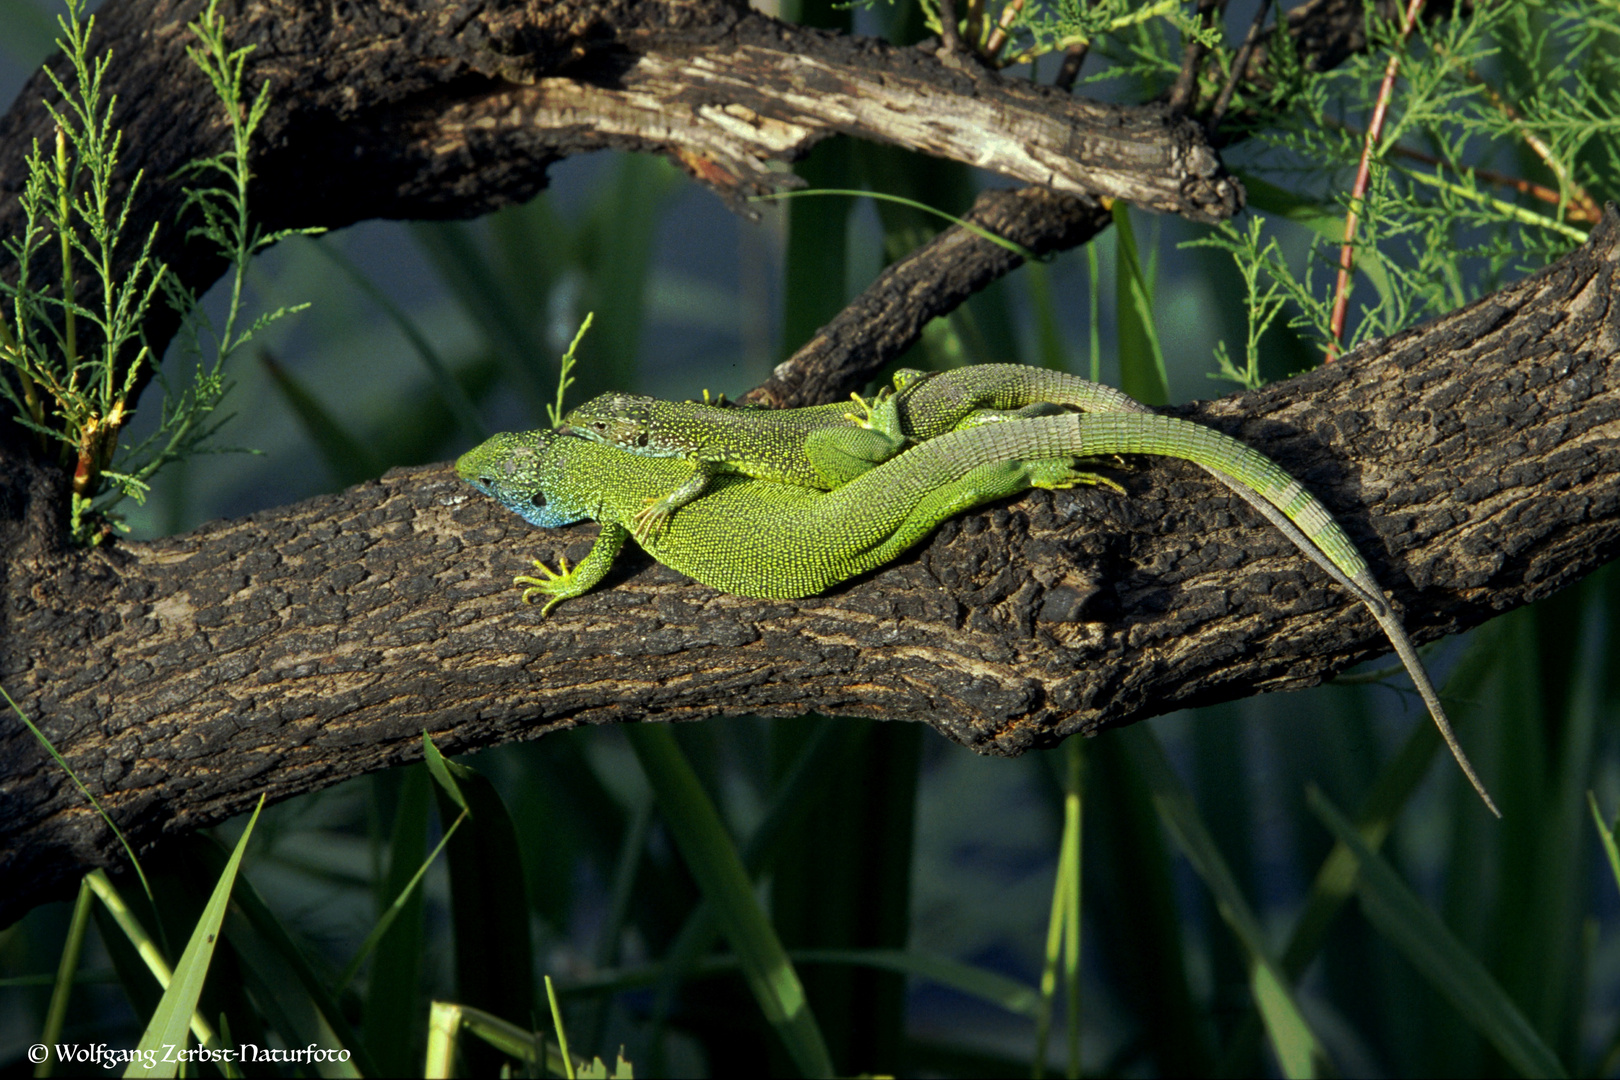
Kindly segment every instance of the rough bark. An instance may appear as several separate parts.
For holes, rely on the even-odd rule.
[[[1098,490],[1036,494],[946,524],[931,542],[889,567],[812,599],[780,603],[726,596],[634,555],[601,588],[545,617],[519,604],[509,581],[532,557],[581,556],[593,528],[538,532],[462,486],[445,465],[397,471],[372,484],[154,543],[75,552],[43,542],[50,484],[25,466],[4,470],[5,541],[27,544],[6,562],[0,676],[138,844],[226,819],[265,793],[276,800],[417,758],[424,728],[449,753],[596,723],[690,720],[737,711],[784,717],[807,711],[922,722],[981,752],[1009,754],[1182,707],[1310,684],[1387,648],[1369,616],[1250,512],[1189,465],[1147,462],[1120,475],[1130,498]],[[1593,243],[1525,282],[1300,378],[1180,411],[1255,444],[1312,487],[1341,518],[1421,640],[1458,631],[1574,582],[1620,549],[1620,221],[1612,211]],[[66,777],[19,726],[5,725],[0,747],[0,923],[66,887],[84,867],[115,860],[113,841]]]

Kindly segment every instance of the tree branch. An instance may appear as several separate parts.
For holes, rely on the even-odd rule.
[[[493,6],[472,0],[426,5],[368,4],[342,10],[290,0],[266,0],[232,14],[226,36],[233,47],[254,45],[246,77],[252,90],[268,79],[273,93],[254,162],[253,210],[267,228],[345,226],[366,218],[468,218],[532,196],[544,187],[550,162],[605,147],[665,153],[732,203],[797,182],[783,167],[835,132],[899,144],[1069,193],[1109,196],[1206,221],[1228,217],[1242,206],[1242,187],[1225,175],[1197,125],[1158,106],[1123,106],[1091,101],[973,67],[941,65],[930,51],[792,26],[718,0],[628,0],[606,4],[567,0]],[[180,168],[227,145],[222,105],[183,51],[203,0],[111,0],[98,11],[94,47],[114,55],[106,91],[119,97],[115,120],[124,134],[124,182],[143,168],[127,235],[163,226],[154,252],[198,295],[224,270],[216,255],[186,238]],[[52,145],[55,124],[44,104],[57,96],[38,72],[0,123],[0,235],[17,235],[27,147]],[[160,355],[176,323],[167,313],[148,328],[148,339]],[[0,277],[13,281],[17,270],[9,252],[0,252]],[[73,77],[59,54],[47,66],[66,82]]]
[[[1189,465],[1147,462],[1120,476],[1131,492],[1038,493],[946,524],[931,542],[892,565],[819,597],[782,603],[726,596],[634,555],[595,593],[563,605],[548,619],[519,604],[509,580],[533,558],[582,553],[594,530],[536,531],[458,482],[446,466],[402,470],[345,492],[152,543],[84,551],[56,547],[48,474],[0,450],[0,549],[10,553],[0,585],[0,677],[139,846],[227,818],[264,793],[277,800],[418,757],[422,730],[452,753],[588,724],[816,712],[923,722],[979,752],[1009,754],[1183,707],[1307,685],[1387,648],[1370,616],[1249,511]],[[1620,219],[1611,208],[1590,244],[1537,275],[1442,319],[1362,349],[1339,364],[1241,396],[1179,410],[1268,452],[1336,511],[1421,640],[1459,631],[1574,582],[1620,550]],[[75,788],[19,724],[0,725],[0,924],[68,888],[86,866],[115,862],[114,842]]]
[[[882,367],[916,344],[929,320],[949,312],[977,292],[1022,265],[1024,260],[954,224],[937,235],[930,243],[886,268],[854,301],[774,371],[770,380],[746,396],[748,401],[779,406],[801,406],[833,400],[870,380]],[[1030,186],[1015,192],[991,191],[981,194],[967,218],[1044,256],[1088,242],[1112,223],[1109,214],[1095,198],[1055,196],[1050,190]],[[1285,27],[1301,64],[1308,70],[1326,70],[1368,46],[1361,0],[1307,0],[1288,13]],[[1240,55],[1242,76],[1222,92],[1227,99],[1237,84],[1252,93],[1269,85],[1263,44]],[[1399,14],[1398,0],[1376,0],[1381,15]],[[1444,5],[1430,4],[1425,17],[1438,17]]]
[[[1370,618],[1193,468],[1161,463],[1126,474],[1131,500],[1096,491],[1037,495],[947,524],[931,543],[895,565],[812,600],[770,603],[723,596],[635,556],[599,591],[542,620],[507,585],[529,558],[588,543],[590,529],[538,533],[464,489],[444,467],[403,471],[344,493],[155,543],[86,551],[62,547],[60,476],[27,460],[6,429],[0,440],[0,677],[139,846],[227,818],[265,791],[279,799],[416,757],[423,728],[451,753],[589,723],[818,711],[925,722],[983,752],[1009,753],[1183,706],[1305,684],[1384,649]],[[667,152],[728,197],[782,182],[772,168],[832,131],[915,143],[950,157],[1015,129],[1036,147],[1000,146],[997,166],[1063,191],[1114,194],[1197,217],[1230,213],[1241,196],[1188,126],[1152,109],[1112,109],[934,63],[927,53],[794,29],[718,2],[347,7],[342,18],[307,4],[271,0],[238,17],[232,42],[258,44],[251,77],[276,86],[255,197],[267,226],[343,225],[368,216],[466,217],[539,191],[550,160],[603,145]],[[1466,311],[1362,351],[1335,369],[1188,411],[1271,453],[1335,507],[1422,638],[1455,631],[1574,581],[1615,551],[1614,462],[1615,228],[1612,214],[1590,248]],[[217,104],[181,51],[200,0],[111,1],[100,10],[98,40],[112,45],[129,163],[148,170],[133,226],[175,220],[178,165],[223,144]],[[832,398],[971,292],[1018,263],[1007,251],[952,229],[890,272],[761,391],[784,404]],[[111,836],[29,734],[10,719],[0,723],[0,925],[118,857]],[[1031,190],[982,196],[974,216],[1037,251],[1079,244],[1104,223],[1092,196]],[[29,140],[50,141],[36,79],[0,124],[0,193],[16,194]],[[1361,29],[1357,4],[1302,4],[1324,57]],[[167,228],[163,257],[199,293],[221,268]],[[15,224],[15,198],[0,200],[0,233]],[[833,108],[848,95],[887,107]],[[926,100],[926,124],[904,112]]]

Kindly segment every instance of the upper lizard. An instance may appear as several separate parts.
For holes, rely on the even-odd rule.
[[[733,473],[825,490],[836,488],[918,441],[924,441],[958,428],[1013,415],[1035,414],[1065,406],[1092,413],[1152,413],[1146,406],[1119,390],[1060,372],[1014,364],[983,364],[933,374],[906,368],[894,374],[894,392],[883,391],[871,405],[856,397],[864,417],[842,403],[796,409],[734,408],[616,393],[602,394],[566,415],[562,430],[650,457],[681,458],[691,463],[670,490],[649,496],[630,524],[639,540],[657,532],[678,509],[700,496],[718,474]],[[1361,560],[1353,545],[1316,501],[1280,469],[1269,479],[1282,486],[1262,491],[1201,459],[1191,458],[1275,525],[1306,555],[1376,612],[1386,606],[1381,589],[1352,570]]]

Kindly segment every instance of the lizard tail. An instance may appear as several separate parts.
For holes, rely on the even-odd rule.
[[[1422,663],[1398,619],[1387,609],[1381,614],[1374,610],[1374,615],[1406,668],[1452,756],[1476,792],[1493,815],[1501,819],[1502,814],[1488,793],[1458,741],[1432,684]]]
[[[1367,569],[1363,568],[1352,577],[1327,556],[1286,514],[1240,481],[1206,464],[1205,469],[1265,517],[1291,540],[1297,548],[1366,605],[1383,630],[1414,683],[1446,745],[1469,782],[1491,812],[1500,819],[1501,814],[1457,740],[1436,692],[1399,619],[1394,616],[1385,595]]]
[[[1479,796],[1496,817],[1501,815],[1456,738],[1438,696],[1399,619],[1395,616],[1360,553],[1323,505],[1311,493],[1264,455],[1221,433],[1190,422],[1145,412],[1132,415],[1115,413],[1072,414],[1068,419],[1077,429],[1074,440],[1086,454],[1135,452],[1177,457],[1194,462],[1209,471],[1277,526],[1305,553],[1367,606],[1406,668],[1449,750]]]

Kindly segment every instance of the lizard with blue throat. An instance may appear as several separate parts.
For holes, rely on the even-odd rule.
[[[741,595],[787,599],[814,595],[850,577],[890,562],[952,515],[1032,487],[1061,488],[1100,480],[1074,468],[1072,459],[1141,452],[1190,460],[1268,498],[1335,551],[1341,577],[1370,609],[1398,652],[1457,762],[1493,813],[1497,811],[1457,742],[1423,666],[1360,555],[1320,503],[1267,457],[1211,428],[1147,412],[1103,412],[1024,417],[974,411],[961,419],[970,425],[923,441],[829,491],[724,470],[709,478],[704,493],[640,543],[657,560],[712,587]],[[498,434],[457,461],[458,474],[533,524],[552,528],[590,518],[603,524],[589,556],[571,570],[564,561],[558,574],[536,560],[542,578],[519,577],[525,602],[549,596],[543,612],[590,589],[605,575],[649,505],[691,478],[691,463],[675,457],[638,455],[606,443],[575,437],[567,430]]]

